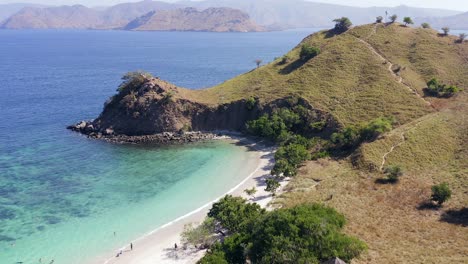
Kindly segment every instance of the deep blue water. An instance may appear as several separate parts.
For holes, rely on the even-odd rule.
[[[69,264],[64,259],[73,255],[74,263],[81,263],[102,252],[113,248],[198,207],[236,185],[247,171],[241,169],[250,156],[245,150],[225,142],[163,148],[114,145],[91,140],[66,130],[66,126],[80,120],[91,119],[98,115],[106,99],[113,95],[122,75],[127,72],[141,69],[181,86],[194,89],[211,86],[255,68],[255,58],[268,62],[288,51],[314,30],[259,33],[205,33],[94,31],[0,31],[0,263],[36,263],[39,258]],[[219,164],[230,164],[230,174],[225,175]],[[167,199],[181,190],[186,191],[176,199]],[[204,181],[210,182],[213,192],[207,192]],[[119,229],[118,238],[108,235]]]

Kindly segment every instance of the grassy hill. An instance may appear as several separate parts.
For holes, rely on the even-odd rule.
[[[468,85],[468,44],[455,44],[456,38],[440,36],[435,30],[409,28],[396,24],[388,25],[379,24],[356,27],[340,35],[334,35],[326,31],[308,37],[287,55],[291,61],[283,66],[279,64],[281,59],[207,90],[187,93],[201,102],[213,104],[255,96],[267,101],[293,94],[306,98],[314,106],[330,113],[344,125],[369,121],[375,117],[389,115],[395,116],[399,125],[393,130],[373,142],[365,143],[347,157],[339,159],[324,159],[308,162],[291,182],[284,193],[275,201],[285,207],[291,207],[297,204],[319,202],[329,205],[344,213],[349,222],[346,232],[364,240],[369,246],[368,252],[352,263],[443,263],[467,261],[466,252],[468,191],[468,111],[466,91],[448,99],[444,99],[425,96],[426,82],[433,77],[466,89]],[[437,210],[424,207],[431,193],[431,185],[447,182],[453,191],[452,199],[441,209]],[[405,170],[399,184],[381,184],[378,179],[385,177],[380,169],[388,165],[399,165]],[[302,44],[320,47],[321,54],[302,65],[295,65]],[[403,69],[397,75],[390,70],[399,67]]]
[[[140,75],[121,87],[119,94],[111,98],[100,117],[92,125],[95,133],[111,126],[116,132],[149,133],[165,130],[176,131],[182,128],[205,129],[243,129],[247,121],[257,118],[262,114],[271,112],[272,107],[285,104],[280,101],[290,96],[300,97],[308,108],[320,117],[327,116],[334,122],[333,129],[338,132],[347,126],[367,123],[379,117],[394,117],[395,123],[391,130],[333,157],[306,162],[276,202],[286,208],[303,203],[322,203],[332,206],[348,218],[346,232],[366,242],[370,250],[352,263],[446,263],[467,261],[468,190],[468,94],[468,43],[458,43],[455,36],[443,36],[434,30],[405,27],[399,24],[371,24],[353,28],[338,35],[331,31],[323,31],[309,36],[282,58],[211,88],[203,90],[192,90],[179,88],[158,79]],[[456,85],[464,90],[449,98],[430,97],[426,91],[428,81],[434,77],[448,85]],[[431,194],[431,185],[447,182],[452,190],[452,198],[440,209],[427,204]],[[390,165],[400,166],[404,173],[398,183],[390,184],[384,181],[383,169]],[[304,45],[320,48],[320,54],[308,60],[300,60],[300,52]],[[248,105],[252,98],[257,98],[256,105]]]

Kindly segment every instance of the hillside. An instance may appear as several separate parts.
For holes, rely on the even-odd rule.
[[[165,31],[200,31],[223,32],[235,31],[236,32],[243,32],[262,31],[262,28],[252,22],[247,14],[239,10],[228,8],[211,8],[201,11],[194,8],[185,8],[182,9],[158,11],[154,11],[132,21],[123,28],[127,30]]]
[[[319,32],[308,37],[282,58],[211,88],[203,90],[184,89],[142,73],[135,73],[127,76],[118,93],[108,101],[101,115],[92,122],[80,124],[72,128],[93,137],[139,137],[167,131],[173,132],[192,130],[230,130],[245,131],[246,123],[281,108],[300,109],[312,124],[321,124],[317,136],[326,141],[330,140],[330,134],[352,125],[364,124],[379,117],[394,117],[394,126],[387,132],[328,158],[306,162],[275,202],[286,208],[305,203],[321,203],[334,207],[349,219],[345,232],[365,241],[370,249],[352,263],[466,263],[468,187],[468,139],[467,104],[468,68],[468,43],[457,43],[454,36],[440,36],[436,30],[405,27],[399,24],[372,24],[355,27],[341,34],[332,30]],[[426,93],[426,82],[434,77],[445,83],[459,86],[465,90],[449,98],[429,97]],[[428,204],[432,185],[447,182],[453,191],[452,198],[441,209]],[[389,165],[398,165],[404,169],[399,182],[391,184],[385,181],[384,168]],[[321,48],[319,54],[307,60],[299,59],[303,44]]]
[[[14,14],[18,12],[22,9],[26,7],[45,7],[47,6],[37,4],[23,3],[12,3],[10,4],[0,4],[0,23]]]
[[[178,5],[155,1],[141,1],[143,2],[121,4],[103,9],[96,9],[90,8],[80,5],[52,7],[25,7],[4,21],[0,28],[11,29],[52,29],[63,28],[86,29],[112,29],[122,27],[126,25],[131,21],[138,17],[143,15],[153,10],[164,10],[175,9],[179,7]]]
[[[458,14],[453,16],[443,17],[432,17],[416,18],[416,23],[420,24],[425,22],[430,24],[433,28],[439,29],[443,27],[448,27],[452,29],[464,29],[464,30],[468,29],[468,12],[464,12],[466,13]]]

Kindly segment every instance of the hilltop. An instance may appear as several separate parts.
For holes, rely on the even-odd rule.
[[[137,138],[164,132],[183,133],[187,131],[203,131],[226,130],[245,131],[279,119],[279,126],[293,122],[293,132],[317,139],[314,149],[305,150],[303,166],[298,166],[297,174],[289,169],[284,172],[294,176],[283,194],[275,199],[285,209],[299,204],[322,203],[335,208],[349,220],[344,232],[365,241],[370,249],[352,263],[383,263],[462,262],[467,260],[465,252],[468,223],[466,219],[468,170],[467,130],[468,43],[458,43],[455,36],[443,36],[433,29],[411,28],[396,23],[391,24],[372,24],[355,27],[341,33],[334,30],[325,30],[309,36],[283,57],[214,87],[202,90],[184,89],[144,73],[132,73],[125,77],[118,94],[109,99],[101,115],[94,122],[84,123],[72,128],[93,137],[118,138]],[[432,185],[447,182],[453,192],[452,199],[440,208],[428,203]],[[457,86],[464,90],[451,96],[435,97],[429,93],[427,82],[435,77],[444,84]],[[385,168],[390,165],[403,167],[403,175],[398,182],[391,184],[385,180]],[[339,135],[352,143],[340,149]],[[313,51],[313,55],[304,58],[304,49]],[[279,158],[287,151],[283,140]],[[379,128],[383,131],[368,136]],[[267,135],[273,131],[259,131]],[[289,137],[289,132],[278,137]],[[317,152],[316,148],[329,152]]]
[[[121,4],[106,9],[102,11],[90,8],[80,5],[43,8],[39,7],[26,7],[5,21],[0,27],[7,29],[115,29],[159,31],[208,31],[219,32],[234,31],[239,32],[262,31],[261,27],[252,22],[247,14],[239,10],[228,8],[211,8],[201,11],[199,11],[194,8],[176,8],[179,6],[161,2],[144,1],[133,4]]]
[[[200,31],[223,32],[235,31],[236,32],[247,32],[262,31],[263,29],[250,20],[249,16],[245,13],[239,10],[228,8],[210,8],[200,11],[194,8],[186,8],[182,9],[157,11],[153,11],[143,16],[132,21],[123,28],[127,30],[165,31]]]

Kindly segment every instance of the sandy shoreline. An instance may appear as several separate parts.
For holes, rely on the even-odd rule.
[[[133,243],[133,250],[130,250],[129,246],[122,248],[122,255],[116,257],[119,250],[117,250],[111,255],[100,257],[89,264],[151,264],[157,263],[170,264],[183,264],[196,263],[203,255],[205,251],[196,251],[192,249],[183,250],[180,235],[186,224],[202,222],[211,206],[211,204],[223,196],[217,199],[192,212],[173,221],[134,241],[128,241]],[[269,176],[272,167],[274,163],[274,147],[266,147],[244,139],[232,138],[237,142],[241,142],[251,150],[256,152],[256,167],[254,171],[239,184],[226,193],[236,196],[241,196],[247,199],[249,198],[243,191],[256,186],[257,192],[251,200],[266,208],[272,199],[271,194],[265,191],[265,178]],[[178,250],[173,249],[176,242],[179,246]],[[282,184],[283,188],[287,182],[283,182]]]

